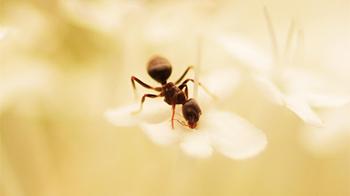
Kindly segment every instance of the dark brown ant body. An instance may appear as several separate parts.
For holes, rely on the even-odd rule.
[[[174,128],[174,120],[175,108],[177,104],[181,104],[183,116],[187,122],[187,126],[192,129],[196,128],[198,122],[201,114],[201,110],[197,102],[192,98],[188,98],[188,89],[187,84],[189,81],[194,82],[194,79],[187,79],[181,82],[187,74],[189,70],[193,68],[192,66],[189,66],[182,75],[176,82],[166,82],[170,76],[172,71],[172,67],[170,63],[167,59],[160,56],[153,56],[147,64],[147,71],[150,76],[155,80],[163,86],[159,87],[153,87],[143,82],[134,76],[131,77],[131,80],[134,91],[136,91],[135,81],[145,88],[155,90],[161,93],[157,95],[153,94],[145,94],[142,96],[140,109],[134,113],[137,113],[141,111],[146,97],[151,98],[164,97],[164,101],[168,104],[172,106],[172,117],[171,115],[172,128]],[[202,86],[206,91],[206,89]]]

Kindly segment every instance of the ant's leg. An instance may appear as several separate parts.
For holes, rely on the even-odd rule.
[[[189,70],[195,68],[193,66],[189,66],[182,75],[175,83],[175,85],[176,85],[181,82],[188,72]]]
[[[184,91],[187,99],[188,97],[188,86],[185,84],[183,84],[179,86],[179,87],[180,90],[184,89]]]
[[[198,84],[201,88],[203,88],[204,91],[213,98],[216,99],[218,98],[212,93],[204,86],[199,81]],[[185,85],[190,81],[194,83],[196,82],[192,79],[187,79],[178,87]]]
[[[175,110],[176,104],[173,104],[172,107],[172,112],[171,121],[172,129],[174,129],[174,120]]]
[[[137,97],[136,88],[135,81],[142,86],[148,89],[150,89],[160,92],[162,90],[161,87],[153,87],[143,82],[139,79],[134,76],[131,77],[131,82],[132,84],[135,97]]]
[[[147,97],[152,98],[161,97],[162,95],[161,94],[159,95],[150,94],[146,94],[142,96],[141,102],[139,110],[133,112],[131,113],[136,114],[142,111],[143,107],[143,103],[145,102],[145,98]]]

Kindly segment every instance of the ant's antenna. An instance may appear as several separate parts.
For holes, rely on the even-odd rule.
[[[194,83],[193,97],[196,99],[198,95],[199,78],[201,62],[202,45],[202,36],[200,33],[198,37],[197,48],[197,60],[196,65],[194,70],[195,74],[194,77],[195,85]]]
[[[273,55],[274,55],[275,64],[278,64],[279,62],[279,54],[277,41],[273,25],[272,20],[271,20],[269,12],[266,6],[263,6],[264,15],[267,23],[267,26],[269,33],[271,41]]]
[[[183,121],[181,121],[177,119],[173,119],[175,120],[180,124],[183,126],[190,127]]]

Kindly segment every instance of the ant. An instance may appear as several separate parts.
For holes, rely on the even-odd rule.
[[[177,104],[182,104],[182,113],[188,125],[182,124],[192,129],[196,128],[199,119],[202,112],[196,100],[188,97],[188,89],[187,82],[196,82],[192,79],[187,79],[182,82],[187,73],[194,67],[190,65],[176,82],[166,82],[170,76],[172,71],[172,67],[170,63],[166,58],[159,56],[154,56],[147,62],[147,71],[149,75],[161,85],[160,87],[153,87],[143,82],[139,79],[134,76],[131,77],[132,86],[133,86],[134,93],[136,96],[136,90],[135,81],[145,88],[160,92],[158,95],[154,94],[145,94],[142,96],[141,103],[139,110],[133,113],[138,113],[142,111],[144,100],[145,102],[146,97],[151,98],[164,97],[164,101],[168,104],[172,106],[172,112],[171,121],[172,127],[174,130],[174,120],[175,108]],[[213,96],[201,83],[197,83],[210,95]]]

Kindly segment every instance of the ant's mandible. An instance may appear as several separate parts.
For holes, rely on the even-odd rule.
[[[192,129],[196,128],[199,118],[201,114],[201,110],[197,102],[192,98],[188,98],[188,88],[187,83],[195,81],[192,79],[187,79],[180,83],[184,78],[188,72],[194,66],[189,66],[181,76],[175,83],[167,81],[170,76],[172,71],[172,67],[170,63],[166,58],[159,56],[153,56],[147,64],[147,71],[149,75],[161,85],[160,87],[153,87],[143,82],[139,79],[134,76],[131,77],[132,86],[136,95],[136,89],[135,82],[148,89],[152,89],[161,93],[157,95],[155,94],[145,94],[142,96],[141,103],[139,110],[133,113],[138,113],[142,111],[144,100],[145,102],[146,97],[151,98],[164,97],[164,101],[168,104],[172,106],[172,111],[171,120],[172,128],[174,128],[174,120],[175,108],[177,104],[182,104],[182,112],[184,117],[187,122],[187,126]],[[198,83],[208,94],[212,95],[205,87]]]

